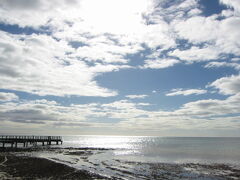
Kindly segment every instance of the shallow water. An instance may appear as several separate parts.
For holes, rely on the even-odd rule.
[[[142,137],[137,137],[101,136],[65,136],[63,145],[56,149],[47,151],[34,152],[33,156],[43,157],[58,162],[63,163],[78,169],[82,169],[111,178],[122,179],[208,179],[223,179],[227,178],[232,179],[237,179],[240,175],[240,138],[182,138]]]
[[[240,138],[236,138],[204,137],[155,137],[123,136],[63,136],[64,142],[63,147],[85,148],[83,147],[114,149],[113,154],[114,158],[126,160],[138,161],[145,162],[154,162],[177,163],[221,163],[240,164]]]

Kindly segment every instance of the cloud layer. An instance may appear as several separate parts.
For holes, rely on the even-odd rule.
[[[13,93],[8,93],[0,92],[0,102],[3,101],[3,102],[8,101],[14,101],[19,99],[18,96]]]
[[[0,73],[0,89],[5,92],[0,92],[0,120],[2,124],[0,130],[17,126],[39,128],[53,127],[66,128],[78,128],[110,130],[113,126],[121,130],[157,131],[165,129],[200,129],[204,128],[221,129],[235,129],[239,128],[240,77],[239,73],[240,65],[240,4],[238,0],[218,0],[223,7],[219,12],[207,14],[202,4],[197,0],[179,0],[175,1],[161,0],[121,0],[117,1],[107,0],[15,0],[0,0]],[[176,87],[162,90],[166,93],[156,100],[162,89],[148,87],[141,91],[124,93],[100,83],[97,78],[105,73],[110,76],[112,72],[126,70],[144,73],[160,72],[178,65],[187,66],[194,65],[200,65],[203,70],[212,71],[216,68],[232,68],[231,75],[223,71],[216,79],[211,82],[195,87],[189,86]],[[47,95],[64,98],[86,96],[96,96],[105,98],[107,102],[83,103],[78,99],[81,104],[67,104],[49,100]],[[171,110],[161,110],[163,98],[197,98],[193,101],[187,102]],[[22,92],[35,95],[32,99],[24,98]],[[219,93],[213,98],[209,98],[209,93],[215,90]],[[159,101],[158,107],[147,100]],[[127,75],[122,82],[116,82],[120,85],[127,82]],[[158,79],[158,77],[152,77],[148,82]],[[169,74],[169,82],[175,83]],[[198,88],[206,85],[206,90]],[[199,77],[192,77],[197,81]],[[216,96],[222,98],[216,100]]]
[[[199,89],[189,89],[185,90],[181,89],[174,89],[172,90],[170,91],[172,92],[167,93],[166,96],[171,96],[182,95],[186,96],[195,94],[196,95],[203,94],[207,93],[207,90]]]
[[[218,60],[225,60],[228,55],[235,56],[240,56],[239,41],[240,37],[239,3],[235,1],[223,0],[220,2],[235,9],[224,10],[219,14],[215,14],[206,17],[202,15],[202,9],[197,0],[180,0],[175,2],[143,0],[137,1],[118,1],[114,3],[109,0],[99,2],[95,0],[67,1],[63,0],[55,1],[37,0],[33,2],[29,0],[20,1],[22,2],[2,0],[0,4],[0,22],[25,28],[33,28],[39,34],[10,34],[1,31],[1,40],[0,44],[1,56],[1,62],[0,71],[1,75],[0,88],[16,90],[42,95],[51,95],[60,96],[69,95],[92,96],[117,96],[117,91],[99,86],[95,79],[99,74],[132,67],[127,64],[131,61],[128,56],[145,52],[143,65],[134,68],[143,69],[159,69],[171,67],[176,64],[215,60],[215,64],[206,67],[215,66]],[[233,67],[227,61],[224,66]],[[180,40],[186,40],[183,45]],[[151,49],[147,53],[146,49]],[[235,65],[240,64],[235,61]]]
[[[154,111],[144,110],[144,106],[150,106],[150,104],[136,103],[126,100],[115,101],[110,103],[97,104],[97,103],[67,106],[63,106],[53,101],[41,100],[15,102],[0,104],[0,110],[1,114],[0,119],[4,126],[10,125],[13,126],[21,126],[23,123],[25,127],[37,126],[39,128],[48,129],[57,126],[62,130],[67,130],[69,127],[77,129],[94,129],[101,128],[103,133],[106,129],[108,131],[113,126],[120,131],[144,131],[152,129],[148,133],[152,134],[155,130],[182,129],[189,130],[205,128],[206,129],[238,129],[240,124],[239,117],[240,97],[239,93],[223,100],[209,99],[196,101],[183,104],[180,108],[173,111],[164,111],[160,110]]]

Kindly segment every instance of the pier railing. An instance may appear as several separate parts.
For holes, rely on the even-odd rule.
[[[57,146],[60,142],[62,145],[62,137],[60,136],[25,136],[7,135],[0,135],[0,143],[2,143],[2,146],[5,147],[5,144],[11,144],[11,147],[13,147],[14,143],[16,148],[18,143],[23,143],[23,146],[26,147],[29,145],[27,144],[33,144],[37,145],[37,143],[42,143],[43,147],[44,146],[46,142],[47,145],[51,145],[52,143],[53,142],[57,144]]]
[[[21,139],[30,140],[39,140],[37,139],[42,140],[62,140],[62,137],[60,136],[22,136],[6,135],[0,135],[0,140],[23,140]]]

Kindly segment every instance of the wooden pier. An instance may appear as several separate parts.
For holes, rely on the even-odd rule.
[[[61,136],[22,136],[4,135],[0,135],[0,143],[4,149],[5,145],[10,144],[10,147],[14,147],[17,148],[18,144],[23,144],[23,147],[28,147],[28,145],[37,145],[37,143],[41,143],[42,146],[47,145],[52,145],[52,143],[58,144],[63,143],[62,138]]]

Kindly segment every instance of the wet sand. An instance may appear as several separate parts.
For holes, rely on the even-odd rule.
[[[35,148],[31,149],[1,150],[0,148],[0,179],[85,179],[152,179],[181,179],[214,180],[236,180],[240,179],[240,171],[239,167],[235,167],[227,164],[207,164],[187,163],[183,164],[155,163],[145,163],[130,161],[126,161],[114,159],[99,159],[93,161],[93,155],[99,157],[103,154],[112,150],[113,149],[102,149],[80,148],[76,149],[72,148],[51,148],[47,149]],[[49,159],[31,156],[31,154],[37,152],[43,153],[48,152],[55,154],[53,155],[62,154],[74,159],[74,162],[67,163],[56,158]],[[78,164],[80,168],[70,167],[75,164]],[[106,176],[99,175],[101,174],[106,174]]]
[[[25,156],[18,156],[16,155],[12,152],[0,152],[0,179],[29,179],[27,180],[34,179],[81,179],[85,180],[92,179],[108,179],[105,177],[82,170],[78,170],[69,166],[42,158],[31,157]]]

